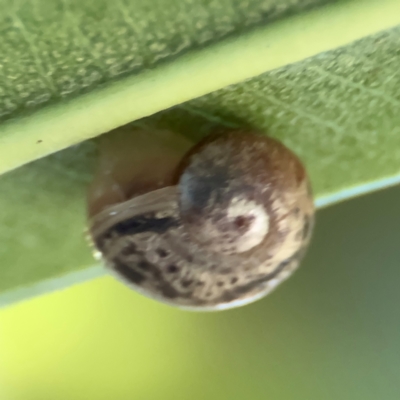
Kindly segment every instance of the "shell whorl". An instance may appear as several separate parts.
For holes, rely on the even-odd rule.
[[[177,184],[149,192],[108,208],[92,218],[90,229],[94,243],[111,270],[141,293],[167,303],[189,309],[212,310],[229,308],[248,303],[264,296],[296,269],[308,243],[313,225],[313,203],[308,180],[303,167],[295,155],[280,143],[272,139],[246,132],[237,132],[210,137],[198,144],[185,156],[178,170]]]

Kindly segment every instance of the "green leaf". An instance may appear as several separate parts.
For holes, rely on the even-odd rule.
[[[118,0],[111,2],[104,0],[37,0],[33,2],[0,0],[2,37],[0,44],[0,116],[3,120],[0,126],[0,173],[100,134],[129,122],[262,73],[351,42],[364,36],[400,24],[400,3],[396,0],[347,0],[328,2],[324,0],[183,0]]]
[[[79,1],[20,3],[0,0],[10,12],[3,15],[5,41],[0,43],[0,113],[4,114],[0,128],[0,170],[4,172],[135,119],[162,111],[137,123],[143,126],[167,127],[197,140],[217,126],[252,126],[280,139],[296,152],[308,167],[319,207],[400,181],[399,86],[400,28],[392,28],[341,48],[315,55],[400,22],[400,4],[396,1],[349,1],[337,2],[296,15],[286,14],[319,2],[269,2],[249,0],[244,12],[239,1],[220,1],[169,2],[170,8],[155,0],[144,2],[121,2],[101,8],[105,3]],[[95,266],[84,238],[85,220],[85,191],[91,176],[95,153],[94,143],[88,141],[19,168],[0,177],[0,294],[0,303],[5,304],[32,294],[59,287],[101,274],[103,269]],[[262,23],[260,27],[237,37],[233,34]]]

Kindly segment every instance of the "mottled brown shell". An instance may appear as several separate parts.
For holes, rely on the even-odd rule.
[[[186,155],[177,171],[176,185],[155,190],[107,208],[92,218],[90,229],[95,246],[106,262],[107,266],[126,282],[141,293],[167,303],[184,308],[203,310],[213,310],[224,309],[246,304],[266,295],[296,269],[309,241],[313,224],[314,208],[309,182],[303,166],[295,155],[278,141],[250,132],[237,131],[226,134],[210,136],[198,144]]]

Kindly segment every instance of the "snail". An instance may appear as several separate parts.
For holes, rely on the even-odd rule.
[[[101,157],[99,172],[89,192],[89,233],[97,254],[114,274],[138,292],[167,304],[190,310],[220,310],[241,306],[261,298],[270,292],[297,268],[310,240],[314,218],[314,207],[310,184],[304,167],[296,155],[277,140],[250,130],[236,130],[212,134],[193,146],[184,138],[170,132],[163,131],[147,132],[126,128],[108,135]]]

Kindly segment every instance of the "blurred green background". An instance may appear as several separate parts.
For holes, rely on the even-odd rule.
[[[313,400],[398,399],[400,391],[400,320],[399,316],[400,292],[399,288],[400,274],[400,188],[397,187],[318,211],[313,243],[301,269],[286,283],[270,296],[250,306],[218,313],[191,313],[171,308],[140,296],[108,277],[101,278],[11,306],[0,311],[0,396],[1,400],[126,399],[234,399]]]

